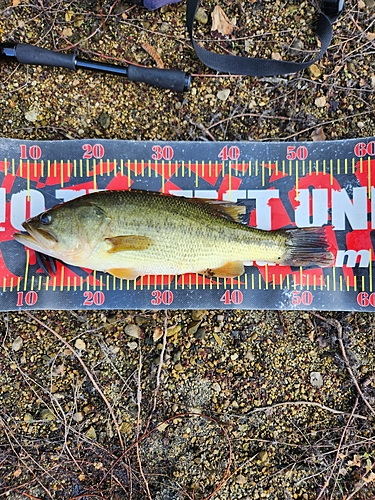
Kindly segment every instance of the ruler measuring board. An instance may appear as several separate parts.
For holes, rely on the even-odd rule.
[[[152,142],[108,140],[36,141],[0,139],[0,310],[45,309],[105,309],[211,308],[274,309],[375,310],[375,285],[373,276],[375,209],[375,137],[324,142],[272,143],[238,142]],[[13,240],[13,233],[22,230],[21,223],[27,218],[71,198],[97,190],[130,188],[156,191],[189,197],[214,198],[234,201],[246,206],[245,223],[264,229],[291,227],[327,226],[326,232],[336,259],[332,268],[296,268],[253,262],[241,277],[234,279],[210,279],[194,274],[178,276],[146,276],[137,280],[121,280],[107,274],[57,263],[57,273],[51,277],[44,275],[36,262],[35,253]]]

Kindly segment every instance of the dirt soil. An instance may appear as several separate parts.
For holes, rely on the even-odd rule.
[[[0,496],[13,499],[127,499],[131,500],[272,499],[370,499],[375,497],[375,321],[372,313],[293,312],[283,311],[47,311],[3,313],[0,319]],[[333,42],[324,57],[304,73],[268,78],[230,77],[216,74],[198,61],[184,28],[185,2],[151,12],[124,2],[16,0],[0,0],[0,41],[14,40],[60,51],[77,51],[78,56],[125,65],[129,63],[180,69],[192,73],[192,89],[184,95],[130,82],[120,76],[2,63],[0,78],[0,136],[21,139],[57,139],[98,138],[117,139],[289,141],[342,139],[374,135],[375,47],[375,0],[348,0],[344,13],[335,24]],[[252,1],[219,2],[235,29],[226,38],[210,30],[214,1],[202,1],[195,32],[202,44],[218,51],[294,60],[308,59],[318,50],[314,35],[315,6],[308,2]]]

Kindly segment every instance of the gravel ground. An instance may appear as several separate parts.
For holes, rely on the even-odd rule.
[[[157,500],[208,499],[362,499],[375,497],[375,380],[374,373],[375,349],[374,318],[373,314],[254,311],[92,311],[3,313],[0,323],[2,338],[0,357],[0,496],[15,499],[150,499]],[[192,91],[182,95],[129,82],[120,77],[16,65],[2,65],[0,79],[1,136],[23,139],[63,139],[86,138],[188,140],[309,140],[317,129],[327,140],[374,135],[375,46],[374,0],[349,1],[335,28],[331,47],[323,59],[303,74],[264,79],[217,76],[197,60],[184,31],[184,3],[149,12],[120,1],[112,3],[0,0],[0,40],[15,40],[58,50],[77,50],[79,56],[124,64],[131,62],[182,69],[193,74]],[[202,19],[195,34],[209,46],[235,52],[301,60],[316,50],[312,27],[315,11],[308,2],[221,2],[229,18],[237,20],[233,37],[224,41],[210,35],[210,17],[215,2],[202,2]]]

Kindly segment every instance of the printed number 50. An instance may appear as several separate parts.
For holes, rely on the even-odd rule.
[[[302,293],[298,290],[294,290],[292,293],[291,304],[294,306],[305,305],[309,305],[311,304],[313,300],[313,296],[311,292],[309,291],[303,291]]]
[[[287,152],[286,156],[287,160],[293,161],[294,160],[305,160],[308,156],[308,149],[304,146],[296,146],[292,145],[287,147]]]

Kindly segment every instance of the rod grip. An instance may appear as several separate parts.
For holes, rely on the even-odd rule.
[[[38,65],[58,67],[62,67],[73,70],[77,69],[75,65],[76,54],[67,54],[56,52],[46,49],[27,44],[18,43],[15,47],[15,55],[18,62],[24,64]]]
[[[187,73],[177,70],[171,69],[151,68],[147,68],[133,65],[129,65],[127,69],[127,76],[129,80],[137,82],[143,82],[156,87],[173,90],[173,91],[180,92],[189,91],[191,80],[191,76]]]

